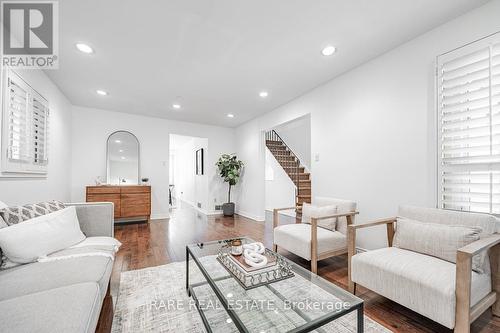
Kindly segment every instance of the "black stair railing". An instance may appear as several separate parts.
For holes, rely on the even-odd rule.
[[[298,192],[300,180],[300,169],[301,163],[298,157],[290,148],[278,134],[275,130],[271,130],[266,132],[265,136],[266,138],[266,145],[271,149],[270,145],[278,143],[285,147],[285,152],[289,152],[289,154],[282,154],[285,156],[289,156],[293,157],[292,161],[288,160],[285,162],[285,170],[289,176],[296,187],[296,195],[298,195]],[[273,154],[282,155],[274,151]]]

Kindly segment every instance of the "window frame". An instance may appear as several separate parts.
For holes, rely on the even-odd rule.
[[[437,196],[436,204],[439,209],[459,210],[457,209],[444,208],[444,201],[443,199],[445,192],[443,188],[444,171],[459,172],[483,172],[485,173],[500,172],[500,162],[487,162],[458,164],[445,166],[443,162],[442,132],[443,126],[442,118],[443,114],[441,103],[441,65],[449,61],[457,60],[461,57],[470,55],[476,52],[479,53],[482,49],[490,48],[490,62],[488,67],[489,71],[488,77],[489,81],[489,91],[488,95],[489,99],[488,103],[490,119],[490,127],[494,126],[493,123],[493,109],[499,106],[492,104],[492,96],[493,77],[492,73],[491,52],[493,46],[498,47],[500,44],[500,32],[488,36],[453,50],[440,55],[436,58],[435,69],[435,83],[436,129],[436,167],[436,190]],[[500,216],[494,209],[495,202],[493,188],[495,184],[493,179],[500,176],[490,176],[490,181],[489,185],[490,189],[489,207],[489,212],[474,210],[468,210],[462,209],[458,211],[476,213],[485,213]],[[491,140],[494,133],[490,129],[490,150],[494,143]]]
[[[28,177],[35,178],[46,178],[48,173],[48,146],[50,114],[50,109],[48,100],[35,90],[23,77],[13,70],[9,68],[4,68],[1,73],[1,108],[0,127],[1,149],[0,161],[1,163],[0,178],[24,178]],[[35,142],[34,135],[31,131],[29,134],[28,150],[30,155],[30,161],[17,161],[9,159],[9,137],[10,131],[8,127],[9,121],[9,107],[10,95],[8,82],[10,78],[19,83],[27,90],[29,111],[27,113],[29,117],[28,121],[30,129],[34,131],[34,98],[46,109],[45,114],[44,147],[44,163],[37,163],[35,160]]]

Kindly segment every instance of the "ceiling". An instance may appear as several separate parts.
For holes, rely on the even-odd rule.
[[[486,0],[294,0],[171,0],[167,1],[95,0],[60,0],[60,69],[46,72],[73,104],[83,106],[164,118],[233,127],[274,109],[344,72],[488,1]],[[86,42],[94,48],[95,53],[90,55],[79,52],[75,47],[76,42]],[[322,47],[330,44],[336,46],[339,51],[327,58],[321,54]],[[109,91],[109,96],[100,96],[95,93],[96,89]],[[257,94],[265,89],[270,95],[264,99]],[[180,110],[172,109],[174,102],[182,105]],[[234,118],[227,118],[228,113],[234,114]]]

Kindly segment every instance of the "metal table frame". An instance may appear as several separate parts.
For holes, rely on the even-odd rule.
[[[221,278],[214,280],[210,276],[196,256],[191,251],[188,244],[186,247],[186,289],[188,296],[193,297],[196,307],[200,315],[204,325],[208,332],[212,332],[212,330],[205,315],[199,305],[199,301],[196,296],[193,289],[198,286],[208,284],[214,292],[233,322],[240,332],[249,333],[244,324],[239,318],[237,314],[230,308],[228,303],[223,294],[217,286],[215,282],[225,279],[232,278],[232,276]],[[301,327],[288,331],[288,333],[300,333],[309,332],[319,328],[324,325],[355,310],[357,311],[357,333],[364,333],[364,302],[355,305],[344,311],[340,311],[333,315],[324,315],[301,326]],[[192,258],[202,273],[206,280],[206,282],[190,285],[189,282],[189,258]],[[294,272],[302,276],[303,276],[300,271],[294,270]],[[195,244],[201,248],[203,247],[203,243]],[[272,283],[265,287],[271,287]]]

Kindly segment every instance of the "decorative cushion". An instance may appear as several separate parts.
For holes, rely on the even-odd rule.
[[[428,223],[421,222],[405,218],[398,218],[396,230],[392,246],[436,257],[456,264],[457,250],[480,239],[480,234],[483,230],[479,227],[474,227]],[[474,270],[481,271],[482,259],[478,257],[474,262]]]
[[[52,201],[50,202],[43,202],[35,204],[29,204],[22,206],[13,206],[1,209],[0,211],[0,215],[7,224],[9,226],[20,223],[27,220],[54,212],[65,208],[64,203],[57,201]]]
[[[457,225],[473,227],[481,227],[482,229],[481,237],[492,234],[496,232],[500,232],[500,219],[494,216],[489,214],[465,212],[448,210],[443,209],[408,206],[399,206],[398,216],[426,223],[433,223],[451,225]]]
[[[354,255],[351,260],[351,277],[354,282],[417,312],[449,328],[453,328],[455,323],[455,284],[456,266],[452,263],[430,256],[394,247],[389,247],[376,250],[364,252]],[[472,272],[471,295],[471,307],[475,305],[483,298],[491,292],[491,275]]]
[[[314,197],[313,201],[313,205],[323,207],[321,206],[337,205],[337,213],[345,213],[352,212],[356,211],[357,206],[356,202],[353,201],[334,198],[325,197],[321,197],[317,196],[319,197]],[[345,235],[347,235],[347,217],[338,217],[336,225],[336,230]],[[351,218],[353,225],[355,217],[353,215]]]
[[[302,223],[310,224],[312,217],[318,218],[319,217],[323,217],[337,214],[337,206],[333,205],[320,207],[318,206],[314,206],[308,203],[304,203],[302,207]],[[318,221],[318,226],[332,231],[335,231],[336,224],[337,218],[331,218],[327,219]]]
[[[311,260],[311,224],[299,223],[280,225],[274,229],[274,236],[273,241],[278,247],[283,248],[307,260]],[[347,250],[347,243],[346,236],[337,231],[332,231],[322,228],[317,228],[318,251],[318,255],[332,251]]]
[[[483,228],[479,238],[487,237],[495,233],[500,233],[500,219],[490,214],[465,212],[441,209],[433,208],[428,208],[405,205],[399,207],[399,216],[427,223],[433,223],[449,225],[457,225],[475,227]],[[486,250],[474,257],[473,266],[474,269],[480,271],[490,271],[490,267],[487,263],[488,259],[488,251]]]
[[[0,217],[0,228],[2,228],[6,226],[7,226],[5,222],[1,216]],[[3,209],[7,208],[9,206],[7,205],[1,201],[0,202],[0,210]]]
[[[8,207],[7,205],[0,201],[0,229],[5,227],[25,221],[35,217],[44,215],[65,208],[65,206],[62,202],[54,200],[49,202],[43,202],[36,204],[29,204],[22,206],[16,206]],[[0,270],[10,268],[18,265],[19,264],[9,261],[8,259],[4,254],[2,249],[0,247]]]
[[[4,260],[4,256],[1,247],[0,249],[0,270],[2,269]],[[1,216],[0,217],[0,229],[6,227],[7,227],[7,225]],[[1,201],[0,202],[0,209],[3,209],[8,207],[6,204]]]
[[[28,221],[0,229],[0,246],[7,258],[16,263],[28,263],[36,261],[39,258],[57,251],[63,250],[84,240],[85,236],[80,229],[75,207],[69,207],[62,210],[34,218]]]

